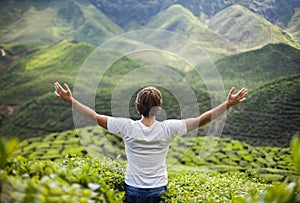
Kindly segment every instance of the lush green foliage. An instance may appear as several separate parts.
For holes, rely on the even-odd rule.
[[[5,171],[0,171],[1,191],[0,202],[121,202],[124,197],[123,187],[124,177],[124,163],[108,160],[109,159],[94,160],[89,157],[84,158],[78,157],[66,157],[63,159],[53,162],[48,160],[46,161],[41,161],[29,160],[19,156],[12,161]]]
[[[241,196],[243,197],[249,195],[254,194],[258,194],[262,191],[270,187],[270,185],[266,184],[261,180],[255,177],[252,177],[248,174],[234,171],[232,172],[228,171],[224,173],[213,171],[182,171],[180,172],[171,172],[169,176],[170,182],[168,186],[168,193],[165,194],[164,199],[165,202],[231,202],[235,198]]]
[[[18,145],[18,140],[16,139],[7,140],[2,138],[0,140],[0,170],[3,170],[6,166],[8,164],[8,160],[12,157],[10,157],[15,150],[17,149]]]
[[[103,158],[94,159],[89,156],[63,156],[59,159],[51,161],[49,160],[27,159],[21,156],[6,158],[6,163],[0,171],[0,198],[2,202],[69,202],[122,202],[124,199],[124,174],[126,161],[112,160],[102,157]],[[219,171],[206,168],[187,167],[180,165],[174,165],[174,167],[169,167],[169,177],[168,192],[163,195],[163,202],[245,202],[249,203],[260,202],[295,202],[299,201],[300,195],[300,180],[299,176],[291,176],[282,183],[275,182],[267,183],[267,179],[264,178],[255,173],[241,172],[233,170]],[[292,144],[292,151],[294,164],[299,174],[299,154],[300,138],[294,137]],[[7,149],[16,145],[15,141],[7,142],[1,141]],[[9,149],[5,152],[1,151],[1,157],[11,154]]]
[[[256,203],[265,202],[269,203],[273,202],[278,203],[293,203],[300,202],[300,178],[299,174],[300,170],[300,139],[299,135],[296,135],[293,139],[291,143],[291,150],[293,157],[294,166],[298,173],[298,176],[295,176],[290,182],[286,181],[285,182],[277,183],[274,186],[259,194],[253,195],[247,198],[240,198],[234,199],[234,202],[249,203]]]
[[[210,169],[222,172],[231,171],[239,171],[248,173],[264,179],[267,182],[281,181],[288,177],[295,175],[296,171],[293,168],[293,164],[291,154],[289,148],[268,147],[254,147],[248,144],[227,138],[183,137],[173,141],[170,147],[167,159],[168,167],[171,170],[179,165]],[[15,155],[21,155],[25,157],[43,160],[52,160],[59,159],[69,154],[82,156],[89,154],[95,157],[109,157],[113,159],[117,159],[126,160],[124,144],[121,138],[117,136],[108,133],[99,127],[86,127],[81,129],[65,131],[60,133],[52,133],[44,137],[39,137],[29,138],[21,142],[19,149],[14,152]]]

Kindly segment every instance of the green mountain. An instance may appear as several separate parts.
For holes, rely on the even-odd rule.
[[[253,145],[267,146],[288,147],[293,136],[299,132],[300,112],[300,74],[292,76],[287,76],[283,78],[275,80],[273,82],[266,84],[252,92],[247,100],[244,104],[233,110],[229,113],[227,122],[224,128],[223,134],[232,138],[245,141]]]
[[[194,41],[198,45],[202,48],[215,60],[226,55],[234,53],[238,50],[235,46],[227,47],[228,41],[221,36],[217,34],[211,30],[188,10],[180,5],[172,5],[167,9],[161,12],[157,15],[145,26],[146,28],[167,30],[168,31],[180,34]],[[188,48],[190,47],[181,47],[181,49]]]
[[[94,5],[117,24],[126,30],[130,30],[135,29],[146,24],[159,13],[165,10],[169,7],[175,4],[179,4],[194,14],[197,18],[206,19],[206,20],[211,18],[219,12],[233,5],[241,5],[255,13],[263,17],[274,24],[275,24],[284,30],[291,19],[295,9],[299,8],[299,0],[289,0],[288,3],[284,0],[255,0],[251,1],[229,0],[225,1],[215,0],[166,0],[168,1],[156,0],[149,1],[147,0],[132,1],[124,0],[114,1],[92,0],[88,1]]]
[[[21,139],[29,137],[43,136],[47,133],[73,129],[74,126],[71,108],[54,96],[53,89],[53,83],[56,81],[69,83],[71,90],[74,86],[77,77],[82,65],[87,58],[96,48],[89,44],[72,40],[63,40],[48,46],[39,46],[31,47],[23,46],[3,45],[2,48],[8,53],[5,57],[10,63],[0,69],[0,77],[3,89],[0,94],[0,100],[2,105],[0,109],[0,117],[1,135],[10,137],[15,136]],[[83,94],[77,96],[83,98],[86,96],[95,96],[95,110],[107,115],[111,115],[111,102],[116,86],[126,75],[130,75],[131,79],[125,87],[128,89],[135,87],[135,81],[130,74],[144,65],[125,56],[116,61],[104,74],[99,82],[97,92],[91,92],[88,82],[94,79],[85,76],[81,87]],[[166,89],[161,89],[164,96],[163,108],[168,118],[180,118],[180,107],[174,95]],[[200,89],[193,92],[199,100],[199,105],[202,110],[208,107],[209,101],[208,93]],[[139,118],[135,110],[135,93],[130,102],[130,116],[134,118]],[[99,68],[100,66],[97,60],[96,65],[88,67],[92,75],[98,77]],[[80,127],[91,125],[84,117],[80,122]],[[184,71],[172,68],[176,73],[184,77]],[[107,58],[113,56],[115,53],[107,52],[103,52]],[[149,74],[153,74],[158,79],[161,75],[155,70]],[[24,53],[23,57],[18,60],[13,60],[14,57],[20,55],[20,53]],[[140,78],[144,77],[143,73],[139,73],[141,74]],[[173,82],[170,79],[165,82]],[[122,103],[121,99],[118,103]]]
[[[223,80],[225,88],[230,89],[233,85],[237,88],[246,87],[251,91],[267,83],[284,76],[292,75],[300,73],[300,52],[299,50],[284,44],[271,44],[259,49],[243,53],[225,58],[220,60],[216,62],[216,66]]]
[[[1,13],[0,24],[1,28],[0,33],[0,42],[3,43],[26,44],[47,44],[55,42],[62,39],[71,37],[80,41],[87,41],[93,43],[98,44],[113,36],[121,33],[122,29],[105,16],[102,12],[92,5],[77,1],[24,1],[16,4],[14,1],[8,1],[1,3],[0,11]]]
[[[87,2],[81,1],[60,1],[54,0],[46,1],[25,1],[17,3],[13,1],[4,0],[1,4],[0,10],[2,14],[0,21],[0,44],[49,44],[67,38],[72,38],[78,41],[85,41],[97,45],[115,36],[128,31],[145,28],[160,29],[166,29],[181,34],[193,40],[206,50],[213,60],[227,55],[231,55],[245,49],[259,47],[268,43],[284,43],[297,46],[291,37],[278,27],[263,19],[263,17],[254,14],[253,12],[261,14],[260,8],[255,8],[252,6],[258,6],[258,1],[253,4],[243,3],[247,9],[232,2],[223,3],[219,1],[202,1],[201,3],[196,1],[170,1],[164,2],[156,1],[126,2],[122,1],[114,2],[104,2],[96,0],[91,0]],[[292,25],[297,23],[297,14],[287,22],[290,22],[290,27],[287,31],[291,31],[294,37],[297,38],[297,29]],[[265,2],[259,4],[262,8],[267,7],[278,8],[271,2]],[[240,25],[247,25],[242,30]],[[214,32],[210,28],[216,29],[218,33]],[[239,21],[236,26],[234,21]]]
[[[299,47],[292,38],[291,36],[278,27],[269,22],[262,17],[254,13],[242,6],[238,5],[234,5],[221,11],[214,16],[209,20],[209,28],[210,28],[226,38],[233,45],[243,50],[251,49],[263,46],[270,43],[285,43],[295,47],[300,48]]]
[[[19,105],[30,100],[34,97],[43,95],[53,89],[53,83],[58,80],[59,81],[72,82],[74,79],[83,62],[87,57],[96,47],[86,43],[79,43],[73,40],[63,40],[59,42],[48,46],[31,48],[26,46],[8,46],[4,45],[4,50],[8,50],[8,55],[4,57],[7,60],[12,62],[10,64],[0,69],[0,78],[3,89],[0,94],[1,103],[15,105]],[[18,60],[13,60],[17,56],[22,55]]]

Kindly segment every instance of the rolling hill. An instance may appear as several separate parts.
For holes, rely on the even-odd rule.
[[[30,100],[34,97],[43,95],[53,89],[53,82],[57,80],[59,81],[72,82],[86,57],[96,48],[88,43],[79,43],[76,41],[66,39],[51,45],[42,47],[36,47],[33,50],[24,46],[21,51],[17,49],[7,56],[7,60],[11,60],[11,63],[0,70],[0,78],[3,89],[0,94],[1,103],[15,105],[19,105]],[[12,59],[21,54],[19,52],[23,53],[23,56],[17,60]],[[14,47],[19,47],[18,45],[11,48],[8,47],[8,50],[14,50]],[[4,45],[5,50],[6,45]]]
[[[71,90],[74,86],[76,77],[81,68],[81,66],[91,52],[95,50],[95,47],[89,44],[72,40],[63,40],[49,46],[35,47],[34,52],[29,46],[28,53],[18,60],[13,61],[14,55],[18,55],[20,51],[26,53],[26,46],[20,50],[6,45],[2,47],[11,55],[7,55],[7,60],[11,60],[11,63],[0,70],[1,74],[0,78],[3,86],[3,90],[0,94],[1,105],[2,103],[0,120],[1,128],[1,135],[8,137],[12,137],[16,136],[20,139],[24,139],[28,137],[33,137],[42,136],[47,133],[72,129],[74,126],[71,108],[53,95],[53,83],[56,81],[69,83]],[[105,72],[95,95],[95,109],[103,114],[111,115],[111,101],[117,84],[127,75],[143,65],[127,57],[123,57],[117,61]],[[163,108],[168,116],[168,118],[180,118],[180,112],[179,105],[173,94],[166,89],[161,89],[164,95],[164,101]],[[208,107],[209,103],[209,97],[206,91],[201,89],[194,92],[199,100],[199,106],[202,111]],[[130,101],[130,113],[133,118],[138,118],[134,105],[136,92]],[[83,95],[76,95],[81,97],[94,95],[90,91],[90,87],[85,82],[82,87],[83,91]],[[99,69],[99,65],[89,67],[89,71],[94,75],[97,76]],[[79,128],[91,124],[85,119],[81,119]],[[172,69],[176,74],[184,76],[185,72],[177,69]],[[129,81],[127,89],[135,87],[134,79]],[[147,72],[155,75],[152,77],[161,78],[154,68],[154,72]],[[107,52],[105,56],[109,57],[114,53]],[[170,79],[164,81],[175,83],[177,82]],[[82,78],[85,80],[91,81],[91,78]],[[14,107],[14,111],[6,111]],[[143,73],[140,78],[144,77]]]
[[[12,1],[1,2],[0,12],[1,12],[0,24],[1,28],[0,33],[0,43],[29,44],[48,44],[59,41],[59,40],[71,37],[79,41],[86,41],[91,43],[98,44],[113,36],[121,33],[122,29],[114,23],[101,12],[92,5],[77,1],[24,1],[20,3],[15,3]]]
[[[52,92],[53,88],[53,81],[59,81],[66,82],[73,86],[75,78],[81,65],[89,53],[95,49],[94,46],[84,43],[79,43],[73,40],[64,40],[49,46],[28,48],[29,54],[25,54],[22,58],[13,62],[8,66],[1,69],[1,79],[4,90],[0,95],[2,103],[17,106],[19,106],[19,110],[11,117],[2,111],[2,118],[1,120],[3,132],[10,136],[18,134],[24,138],[34,134],[37,136],[45,133],[73,129],[73,122],[70,109],[57,101]],[[221,75],[226,89],[234,85],[238,88],[245,86],[250,89],[250,94],[258,88],[269,82],[276,80],[283,76],[299,74],[299,50],[283,44],[265,46],[264,48],[229,57],[218,61],[216,65]],[[110,101],[116,84],[126,75],[142,65],[128,58],[121,59],[111,68],[106,72],[100,85],[104,88],[98,89],[96,100],[96,109],[102,113],[110,115]],[[190,83],[194,90],[198,99],[199,105],[202,112],[210,108],[210,99],[205,90],[204,84],[200,84],[199,78],[194,78],[193,71],[175,70],[181,75]],[[177,114],[180,110],[177,103],[171,102],[177,100],[167,91],[163,90],[166,98],[164,104],[164,109],[171,118],[178,118]],[[17,56],[19,52],[25,52],[26,47],[17,48],[7,47],[11,59],[15,53]],[[134,108],[134,102],[132,99],[131,103],[132,109],[130,110],[132,117],[137,117]],[[88,125],[88,122],[82,120],[82,126]],[[60,120],[59,125],[52,122]],[[58,117],[63,112],[64,117]],[[285,130],[284,125],[280,129]],[[246,118],[243,122],[247,123]],[[281,105],[279,101],[277,105]]]
[[[200,2],[175,1],[165,2],[156,1],[150,2],[144,1],[137,3],[120,1],[116,2],[108,2],[104,3],[96,0],[90,0],[90,3],[81,1],[59,1],[53,0],[45,2],[40,2],[25,1],[17,5],[12,1],[5,0],[2,4],[0,10],[3,16],[0,20],[1,31],[0,32],[0,44],[49,44],[67,38],[72,38],[78,41],[85,41],[97,45],[125,32],[140,29],[166,29],[183,35],[193,40],[206,50],[207,50],[213,59],[218,59],[223,56],[234,54],[246,48],[251,49],[262,46],[269,42],[274,43],[286,43],[294,46],[298,46],[288,33],[282,29],[285,29],[293,34],[293,37],[297,38],[297,7],[289,8],[284,7],[284,9],[295,13],[289,20],[289,28],[276,26],[265,20],[261,15],[261,9],[266,6],[267,10],[271,8],[276,9],[276,3],[268,2],[260,3],[256,2],[252,5],[250,2],[243,3],[243,7],[231,2],[223,3],[219,1],[203,1],[200,5]],[[117,6],[122,3],[122,10]],[[234,19],[237,15],[242,17]],[[201,16],[201,14],[206,15],[206,17]],[[241,30],[241,25],[245,25]],[[237,23],[234,21],[243,21]]]
[[[288,4],[285,0],[257,0],[249,1],[229,0],[225,1],[217,0],[173,0],[163,1],[157,0],[149,1],[145,0],[135,1],[128,1],[124,0],[116,1],[88,0],[118,25],[126,30],[131,30],[146,24],[155,16],[160,12],[175,4],[179,4],[190,11],[198,18],[205,20],[209,19],[222,10],[237,4],[241,5],[271,22],[284,29],[290,21],[295,10],[295,8],[299,8],[299,0],[289,0]],[[122,4],[122,7],[118,6]]]
[[[165,30],[180,34],[192,40],[202,48],[215,60],[226,55],[234,53],[238,50],[235,46],[227,47],[228,41],[221,36],[217,34],[211,30],[188,10],[180,5],[172,5],[167,9],[161,12],[153,18],[151,20],[145,27],[148,28]]]
[[[288,147],[292,137],[300,131],[299,125],[300,119],[300,75],[298,74],[293,76],[287,76],[280,79],[277,79],[270,83],[266,84],[252,92],[248,100],[242,105],[230,112],[227,122],[224,128],[223,134],[232,138],[245,141],[253,145],[267,146]]]
[[[252,91],[259,87],[280,77],[285,76],[292,75],[300,73],[300,52],[299,50],[284,44],[271,44],[259,49],[255,50],[246,52],[225,58],[220,60],[216,62],[216,66],[222,77],[225,86],[228,90],[232,86],[239,88],[243,87],[247,87],[251,91]]]
[[[231,43],[242,50],[252,49],[258,47],[263,46],[270,43],[285,43],[299,48],[291,36],[290,36],[277,26],[274,25],[266,20],[262,17],[254,13],[242,6],[238,5],[234,5],[221,11],[212,17],[209,22],[208,26],[213,30],[222,36],[224,36]]]

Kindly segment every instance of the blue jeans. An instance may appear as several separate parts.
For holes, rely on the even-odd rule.
[[[165,186],[154,188],[138,188],[125,184],[125,191],[126,199],[126,203],[159,203],[161,199],[161,195],[165,192],[167,191],[167,187]]]

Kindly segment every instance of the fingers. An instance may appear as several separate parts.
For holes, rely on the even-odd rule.
[[[242,98],[239,102],[242,102],[246,100],[246,97]]]
[[[238,95],[239,94],[243,99],[245,96],[248,92],[249,91],[245,88],[243,88],[239,91]]]
[[[240,89],[236,94],[233,94],[235,89],[236,88],[232,87],[227,97],[227,101],[229,102],[229,106],[233,106],[237,104],[246,100],[246,97],[245,97],[248,92],[249,91],[245,88]]]
[[[242,88],[236,95],[240,103],[241,102],[242,102],[246,100],[246,97],[245,97],[248,92],[249,91],[245,88]]]
[[[61,86],[59,82],[55,82],[55,88],[58,90],[64,90],[62,86]]]
[[[60,97],[65,93],[68,91],[70,91],[70,90],[67,84],[64,84],[64,85],[67,90],[66,90],[61,86],[59,82],[55,82],[54,85],[55,90],[55,94]]]
[[[53,92],[57,95],[56,96],[60,97],[60,96],[57,91],[55,91]]]
[[[238,93],[235,95],[242,95],[246,93],[247,91],[247,89],[245,88],[241,88],[243,89],[240,89]]]
[[[235,87],[232,87],[229,93],[229,95],[232,95],[235,89]]]
[[[71,91],[68,85],[65,83],[64,85],[67,91],[70,92],[71,92]]]

